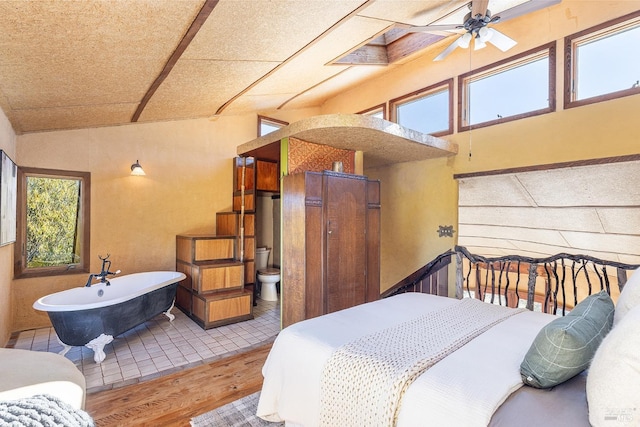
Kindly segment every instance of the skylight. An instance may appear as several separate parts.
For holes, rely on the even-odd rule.
[[[405,57],[421,50],[435,43],[444,38],[444,36],[427,33],[416,32],[410,33],[403,29],[394,27],[389,30],[331,62],[332,64],[347,65],[387,65],[395,62]]]

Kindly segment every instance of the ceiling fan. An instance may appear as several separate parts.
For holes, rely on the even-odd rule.
[[[561,2],[561,0],[530,0],[493,15],[488,8],[489,0],[472,0],[468,5],[470,12],[466,15],[462,24],[435,24],[423,26],[414,26],[407,29],[408,32],[454,32],[462,34],[441,52],[433,61],[441,61],[457,48],[468,48],[473,39],[474,45],[474,50],[483,49],[489,42],[504,52],[515,46],[517,42],[494,28],[490,25],[530,13]]]

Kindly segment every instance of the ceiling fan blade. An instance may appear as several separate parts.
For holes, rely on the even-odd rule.
[[[454,31],[463,28],[463,26],[458,24],[444,24],[440,25],[436,25],[416,26],[411,26],[406,29],[407,32],[419,32],[442,31]]]
[[[471,17],[475,17],[479,15],[483,18],[486,14],[486,13],[488,6],[489,0],[472,0],[471,7]]]
[[[487,41],[495,45],[499,49],[504,52],[505,52],[515,46],[517,42],[504,34],[493,28],[490,28],[489,31],[491,31],[492,35]]]
[[[495,14],[492,21],[495,22],[501,22],[529,13],[551,6],[557,4],[561,2],[561,0],[530,0],[526,2],[503,11]]]
[[[460,37],[458,37],[443,51],[436,57],[435,56],[434,61],[440,61],[444,59],[452,52],[458,47],[458,41]]]

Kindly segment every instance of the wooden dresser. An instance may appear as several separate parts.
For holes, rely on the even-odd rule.
[[[253,303],[256,274],[255,267],[256,237],[256,194],[279,192],[279,168],[277,162],[246,157],[233,159],[233,181],[232,212],[216,212],[216,234],[186,234],[176,236],[176,270],[188,276],[179,284],[175,304],[201,326],[206,329],[253,318]]]
[[[202,327],[206,329],[253,318],[253,289],[245,289],[245,263],[235,260],[237,241],[237,237],[232,235],[227,236],[209,235],[176,235],[176,270],[185,274],[186,278],[178,284],[176,299],[176,305]]]
[[[255,269],[255,252],[256,248],[255,225],[255,213],[244,213],[244,227],[242,240],[243,242],[243,254],[242,258],[245,267],[244,274],[244,279],[245,287],[250,284],[254,283],[256,278]],[[238,251],[241,241],[240,223],[241,223],[240,213],[234,212],[216,212],[216,236],[232,236],[236,238],[236,250],[235,259],[241,259],[240,255]]]
[[[380,183],[363,176],[327,171],[323,172],[306,172],[283,177],[282,233],[283,237],[282,282],[282,310],[283,328],[299,321],[378,299],[380,294]]]
[[[232,212],[218,212],[216,219],[216,235],[232,235],[240,236],[240,224],[243,220],[240,216],[244,216],[244,244],[242,258],[238,252],[235,259],[242,259],[245,263],[245,284],[253,284],[256,278],[255,261],[256,240],[255,235],[256,219],[255,215],[256,209],[256,196],[266,194],[276,194],[280,192],[279,167],[277,162],[247,157],[236,157],[233,162],[233,189]]]

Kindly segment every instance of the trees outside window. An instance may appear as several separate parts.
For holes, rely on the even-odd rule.
[[[21,277],[88,272],[89,260],[89,229],[90,174],[83,172],[60,171],[29,168],[18,168],[18,232],[16,248],[16,261],[15,277]]]

